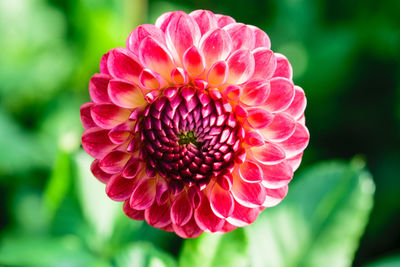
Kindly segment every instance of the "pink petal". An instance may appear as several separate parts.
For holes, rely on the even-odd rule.
[[[142,182],[136,187],[131,196],[130,201],[130,206],[135,209],[142,210],[149,208],[154,202],[156,193],[156,179],[146,179],[146,180]]]
[[[247,160],[239,166],[239,174],[240,178],[249,183],[258,183],[262,181],[263,179],[262,169],[260,167],[257,163],[252,161]]]
[[[139,83],[141,87],[147,90],[157,90],[161,88],[163,86],[167,84],[167,83],[163,77],[162,77],[157,73],[149,69],[144,69],[141,73],[139,79]]]
[[[189,14],[196,22],[198,24],[201,34],[202,35],[211,30],[218,27],[217,19],[213,13],[207,10],[195,10]]]
[[[293,100],[290,105],[285,111],[288,115],[289,114],[296,119],[297,119],[303,114],[306,107],[306,101],[305,94],[303,90],[303,89],[298,86],[294,86],[295,91],[295,95]]]
[[[134,178],[139,174],[143,167],[142,161],[140,159],[132,157],[128,162],[125,167],[122,173],[122,176],[128,179],[130,179]]]
[[[224,219],[225,218],[229,217],[232,213],[234,208],[234,201],[232,196],[230,192],[222,188],[218,183],[214,183],[209,198],[211,208],[216,216],[217,216]]]
[[[108,136],[108,131],[100,128],[94,127],[96,128],[91,128],[85,131],[82,136],[82,145],[84,150],[91,156],[97,159],[103,158],[103,157],[116,147],[116,145],[111,142]]]
[[[258,129],[266,127],[270,124],[271,124],[274,118],[274,115],[266,110],[261,108],[250,108],[252,109],[248,109],[248,113],[247,120],[248,124],[254,129]]]
[[[299,154],[294,156],[286,160],[287,163],[292,167],[293,171],[296,171],[300,165],[302,159],[303,153],[301,153]]]
[[[100,72],[104,74],[108,74],[108,75],[110,74],[108,70],[107,63],[109,55],[109,52],[108,52],[102,56],[100,62]]]
[[[143,68],[136,58],[135,54],[134,54],[125,48],[117,48],[110,50],[108,59],[107,64],[110,74],[114,77],[127,80],[138,84],[139,76]]]
[[[126,82],[119,80],[111,80],[108,87],[108,93],[110,97],[114,104],[120,107],[127,108],[135,108],[141,106],[146,103],[146,102],[140,88],[134,84]]]
[[[192,217],[190,221],[184,225],[182,226],[178,226],[174,224],[172,224],[173,229],[177,235],[183,238],[195,238],[202,234],[203,232],[198,226],[194,218]]]
[[[228,32],[232,40],[233,46],[233,50],[237,50],[244,49],[252,50],[254,46],[255,42],[255,37],[253,32],[248,26],[241,23],[232,23],[222,28]]]
[[[277,112],[282,111],[289,107],[293,100],[295,92],[293,82],[287,79],[283,78],[274,78],[270,80],[270,87],[271,89],[270,94],[266,101],[264,105],[265,108],[272,112]]]
[[[276,164],[284,160],[286,157],[285,151],[279,146],[275,144],[267,142],[262,146],[254,147],[251,148],[251,154],[258,162],[269,165],[274,164]]]
[[[115,144],[121,144],[127,141],[127,139],[131,136],[131,132],[133,131],[135,121],[129,120],[123,123],[119,125],[118,125],[112,129],[110,131],[108,134],[111,141]]]
[[[131,113],[131,111],[127,109],[118,107],[112,104],[96,104],[98,105],[94,105],[91,109],[91,114],[94,122],[99,126],[105,129],[110,129],[126,121]]]
[[[137,220],[144,220],[144,212],[143,210],[139,210],[133,209],[130,207],[129,202],[130,201],[126,200],[123,205],[123,210],[126,215],[132,219]]]
[[[258,207],[264,202],[266,197],[265,188],[259,183],[248,183],[241,179],[238,175],[234,175],[233,185],[231,191],[235,200],[241,204],[241,205],[253,208]]]
[[[268,81],[264,79],[253,79],[242,85],[243,91],[242,96],[241,94],[240,101],[243,103],[248,106],[258,106],[264,103],[268,97],[270,93],[270,85]]]
[[[205,68],[205,60],[198,50],[195,46],[191,46],[193,47],[188,48],[186,52],[184,53],[182,62],[185,69],[191,77],[196,77],[200,75],[204,72]]]
[[[229,72],[227,63],[224,61],[219,61],[212,65],[208,73],[207,74],[207,82],[213,87],[217,87],[225,83],[227,79],[228,75]]]
[[[241,87],[234,85],[230,85],[225,88],[224,93],[227,98],[232,101],[235,101],[239,99],[243,91]]]
[[[280,188],[274,189],[266,189],[267,195],[266,199],[263,205],[265,207],[271,207],[275,206],[281,202],[285,197],[287,194],[288,190],[288,186],[287,185]]]
[[[245,82],[253,75],[255,66],[254,62],[254,58],[252,54],[247,50],[238,50],[231,54],[228,60],[229,72],[229,76],[227,82],[231,84],[240,84]]]
[[[135,28],[131,33],[128,38],[126,42],[126,47],[131,51],[136,54],[138,53],[140,46],[140,44],[146,37],[150,36],[152,37],[159,42],[165,44],[165,39],[164,32],[162,31],[157,27],[151,24],[144,24]]]
[[[180,61],[185,51],[190,47],[194,45],[198,45],[201,35],[198,25],[195,20],[188,15],[183,13],[176,16],[171,19],[165,32],[168,47],[170,51],[176,52],[177,57]]]
[[[162,178],[160,178],[157,180],[156,189],[156,203],[157,201],[158,205],[162,205],[168,201],[170,196],[168,189],[168,184],[166,180]]]
[[[224,220],[220,218],[215,215],[211,208],[210,203],[207,197],[203,197],[198,208],[195,210],[194,217],[197,224],[202,230],[211,232],[215,232],[219,231],[222,227],[224,223],[225,220]]]
[[[173,223],[174,224],[180,226],[185,225],[191,218],[193,214],[193,210],[186,192],[181,192],[178,196],[173,202],[172,206],[171,207],[170,216]]]
[[[300,153],[307,147],[309,140],[310,137],[308,129],[303,125],[297,122],[296,127],[296,128],[294,132],[289,138],[282,142],[278,144],[280,147],[284,149],[288,158],[292,157]]]
[[[112,200],[119,201],[124,201],[128,199],[131,195],[134,188],[135,182],[131,179],[127,179],[122,177],[118,174],[116,174],[112,176],[107,184],[106,189],[106,193]]]
[[[170,208],[170,203],[166,203],[163,205],[157,205],[157,203],[154,203],[150,208],[146,209],[144,214],[146,222],[149,224],[154,227],[159,228],[165,227],[171,223],[170,212],[171,206]]]
[[[207,32],[202,38],[200,42],[200,51],[203,53],[205,60],[207,66],[210,66],[216,62],[222,60],[226,59],[230,53],[232,48],[232,44],[231,39],[228,33],[224,30],[217,28],[217,29]]]
[[[231,190],[233,182],[233,177],[231,173],[230,172],[226,172],[226,173],[218,177],[217,176],[217,181],[220,186],[224,189],[227,190]]]
[[[258,48],[253,51],[253,55],[255,60],[255,70],[253,76],[253,78],[257,78],[270,79],[273,75],[275,71],[277,65],[277,61],[273,52],[270,50],[266,48]]]
[[[182,11],[175,11],[171,12],[167,12],[158,17],[155,23],[155,26],[159,28],[163,31],[165,32],[169,24],[175,17],[180,16],[183,14],[187,14]]]
[[[105,172],[99,167],[99,160],[94,160],[91,165],[91,171],[96,178],[101,182],[105,184],[107,184],[109,180],[112,176],[112,175]]]
[[[285,161],[274,165],[266,165],[260,164],[263,174],[263,180],[262,184],[267,188],[279,188],[288,184],[291,180],[293,176],[293,170],[290,164],[289,164]]]
[[[262,135],[256,131],[246,131],[245,142],[247,144],[251,146],[251,147],[255,146],[255,147],[259,146],[263,146],[265,143],[265,141]]]
[[[146,37],[142,42],[140,47],[139,56],[142,63],[148,68],[158,73],[168,80],[171,72],[175,67],[172,57],[169,53],[166,47],[151,37]]]
[[[293,70],[291,65],[285,56],[281,54],[277,53],[275,53],[276,61],[277,59],[277,64],[273,77],[281,77],[286,78],[290,80],[292,79]]]
[[[229,223],[230,222],[225,221],[224,225],[223,226],[219,232],[220,233],[225,233],[230,232],[236,229],[237,228],[236,226]]]
[[[257,27],[250,25],[248,25],[253,31],[255,38],[255,43],[254,48],[258,48],[261,47],[265,48],[270,49],[271,45],[270,39],[266,33],[262,30]]]
[[[219,14],[215,14],[216,20],[217,18],[218,26],[219,27],[221,28],[229,24],[235,23],[236,22],[232,17],[224,15]]]
[[[266,140],[268,140],[276,142],[283,141],[287,139],[292,135],[295,130],[296,126],[296,124],[292,117],[289,116],[284,113],[280,113],[276,114],[273,120],[268,126],[264,128],[259,130],[259,132],[263,135]]]
[[[114,174],[121,172],[130,158],[131,158],[131,155],[122,151],[112,151],[103,158],[100,162],[100,167],[103,171],[107,173]]]
[[[175,85],[180,86],[187,84],[189,78],[186,72],[182,68],[178,67],[171,72],[171,80]]]
[[[191,205],[194,209],[198,209],[197,208],[200,204],[201,199],[203,195],[200,191],[198,187],[197,186],[193,186],[188,189],[188,197]]]
[[[91,111],[90,111],[93,104],[92,102],[90,102],[83,104],[80,108],[80,115],[82,124],[85,130],[97,126],[94,122],[91,116]]]
[[[227,221],[233,225],[239,227],[243,227],[248,225],[254,222],[257,218],[259,214],[262,210],[263,209],[259,207],[255,208],[250,208],[243,206],[236,202],[235,204],[235,208],[232,214],[228,219],[227,217]]]
[[[107,90],[108,84],[111,78],[109,75],[105,74],[97,73],[92,76],[90,81],[89,84],[89,93],[91,98],[93,102],[98,103],[110,103],[110,101]]]

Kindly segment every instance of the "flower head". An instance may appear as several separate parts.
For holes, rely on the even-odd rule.
[[[85,130],[82,137],[82,144],[87,153],[95,158],[91,167],[94,176],[106,185],[106,193],[111,199],[124,202],[123,209],[127,216],[137,220],[145,220],[154,227],[175,232],[182,237],[195,237],[204,232],[226,232],[252,223],[263,209],[276,205],[286,196],[289,183],[300,163],[303,151],[308,144],[309,134],[305,126],[304,113],[306,102],[304,91],[292,83],[292,68],[285,56],[271,52],[269,36],[257,27],[236,23],[233,18],[203,10],[198,10],[189,14],[179,11],[166,13],[159,17],[154,25],[145,24],[134,29],[127,39],[126,48],[119,47],[111,50],[102,57],[100,64],[100,73],[93,75],[89,84],[91,101],[81,106],[81,117]]]

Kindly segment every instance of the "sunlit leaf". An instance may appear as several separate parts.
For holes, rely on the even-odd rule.
[[[264,211],[258,220],[245,230],[249,236],[249,250],[252,262],[251,266],[345,266],[351,265],[356,250],[361,236],[365,228],[373,202],[374,184],[369,173],[356,164],[347,164],[336,162],[318,164],[295,177],[296,182],[290,187],[288,197],[278,206]]]
[[[242,267],[249,266],[247,255],[248,242],[247,239],[246,234],[243,229],[237,229],[237,230],[223,235],[203,233],[199,238],[186,240],[184,243],[183,249],[180,255],[179,262],[179,266],[186,267],[217,267],[221,266],[238,267]]]

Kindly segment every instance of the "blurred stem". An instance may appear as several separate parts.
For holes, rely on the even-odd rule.
[[[124,0],[124,32],[130,33],[134,28],[141,24],[145,23],[147,19],[147,11],[148,5],[147,0]]]

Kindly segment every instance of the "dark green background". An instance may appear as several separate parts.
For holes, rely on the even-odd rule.
[[[364,159],[376,185],[375,204],[353,264],[360,265],[400,251],[400,0],[377,1],[367,0],[362,1],[282,0],[278,1],[254,0],[177,0],[173,1],[83,0],[0,0],[0,237],[29,240],[26,237],[54,237],[79,235],[89,239],[90,228],[85,223],[76,180],[76,158],[80,156],[79,140],[82,130],[79,119],[79,106],[88,100],[88,82],[92,74],[98,71],[98,65],[101,55],[113,47],[122,46],[130,31],[138,24],[151,23],[164,11],[204,9],[232,16],[239,22],[255,25],[267,32],[271,39],[273,51],[285,54],[293,65],[295,83],[304,89],[307,97],[306,122],[311,134],[310,144],[305,152],[301,170],[317,162],[332,159],[351,160],[354,156]],[[145,228],[148,234],[139,239],[149,240],[167,251],[177,254],[182,242],[174,236]],[[105,258],[118,244],[109,244],[107,249],[98,249],[91,239],[89,249]],[[129,239],[129,235],[124,232],[118,240]],[[18,255],[25,255],[24,248],[19,248]],[[70,256],[59,251],[63,258]],[[94,190],[103,190],[101,186]]]

